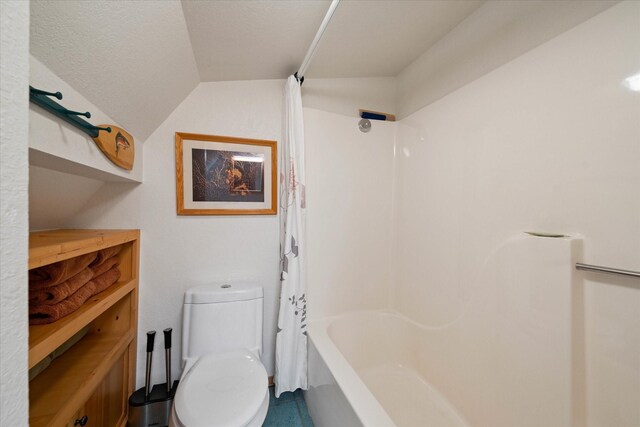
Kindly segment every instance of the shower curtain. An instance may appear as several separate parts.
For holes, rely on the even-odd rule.
[[[307,388],[307,354],[305,258],[305,226],[304,211],[305,207],[304,138],[303,117],[300,84],[295,76],[289,76],[285,86],[284,127],[284,139],[281,150],[280,195],[280,266],[281,293],[277,333],[276,338],[275,394],[277,398],[282,392]]]

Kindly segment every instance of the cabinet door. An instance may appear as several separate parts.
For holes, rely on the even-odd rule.
[[[89,425],[88,422],[88,418],[84,418],[82,417],[86,417],[85,410],[84,406],[83,405],[65,425],[65,427],[77,427],[85,425]]]
[[[127,373],[128,353],[126,350],[115,364],[94,393],[84,405],[85,414],[88,418],[87,427],[112,427],[121,426],[126,423],[127,405],[127,383],[126,379]]]

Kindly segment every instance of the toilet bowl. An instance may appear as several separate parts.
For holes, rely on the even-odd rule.
[[[267,372],[260,361],[246,349],[219,355],[211,355],[200,358],[182,377],[174,402],[172,417],[173,425],[177,427],[261,426],[266,416],[269,401]]]
[[[262,344],[262,288],[253,284],[225,284],[203,286],[188,290],[185,296],[183,323],[183,372],[173,403],[169,427],[222,427],[261,426],[266,416],[269,404],[268,379],[266,370],[260,359]]]

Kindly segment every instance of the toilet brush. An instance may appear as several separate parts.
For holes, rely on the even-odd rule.
[[[164,336],[165,351],[166,373],[166,389],[168,395],[171,391],[171,346],[172,328],[168,328],[163,330]]]
[[[148,399],[151,392],[150,382],[151,378],[152,357],[155,337],[156,331],[148,331],[147,334],[146,357],[146,364],[145,387],[145,399],[149,400]]]
[[[147,333],[147,349],[146,365],[145,386],[135,391],[129,398],[129,414],[127,426],[132,427],[149,427],[153,426],[164,427],[168,426],[172,404],[178,385],[178,380],[171,385],[171,339],[172,329],[168,328],[164,330],[164,341],[166,365],[166,374],[167,380],[166,384],[157,384],[151,388],[151,373],[152,359],[155,335],[156,331],[151,331]]]

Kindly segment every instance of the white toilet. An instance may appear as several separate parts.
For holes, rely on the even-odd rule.
[[[267,373],[260,359],[262,348],[263,288],[255,284],[235,283],[201,286],[190,289],[185,293],[184,304],[182,342],[183,372],[172,408],[170,426],[181,427],[219,427],[261,426],[266,416],[269,404],[268,381]]]

